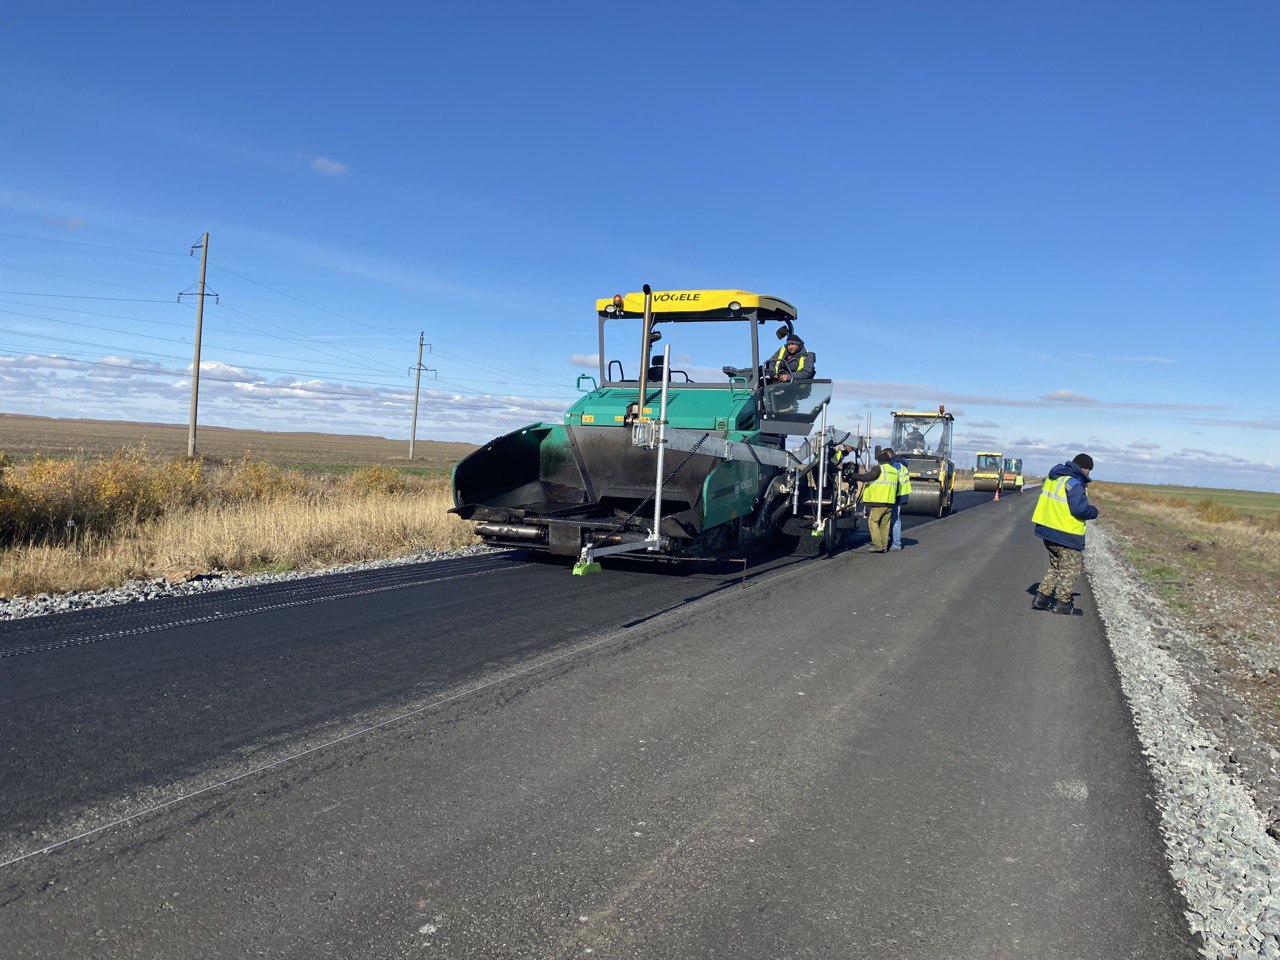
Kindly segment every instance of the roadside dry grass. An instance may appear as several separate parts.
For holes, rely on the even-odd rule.
[[[452,503],[448,479],[410,474],[378,464],[341,474],[305,473],[250,459],[214,466],[183,460],[154,458],[133,448],[106,457],[46,458],[0,467],[0,597],[117,586],[127,580],[167,576],[181,580],[213,569],[239,572],[301,570],[399,555],[419,548],[446,549],[474,542],[470,526],[447,512]]]

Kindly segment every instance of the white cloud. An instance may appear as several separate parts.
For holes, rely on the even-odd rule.
[[[200,404],[203,423],[272,430],[314,430],[322,423],[321,430],[407,437],[413,397],[411,388],[355,384],[321,378],[267,377],[252,369],[215,361],[202,361]],[[58,356],[0,356],[0,389],[6,412],[63,417],[97,416],[106,418],[180,423],[186,419],[191,371],[145,360],[107,356],[92,361]],[[570,399],[429,389],[423,385],[419,437],[480,442],[536,421],[559,422]]]
[[[233,379],[243,381],[256,382],[264,379],[261,375],[255,374],[243,367],[218,361],[201,360],[200,367],[202,377],[206,375],[226,379]]]
[[[1248,419],[1198,418],[1192,422],[1200,424],[1214,426],[1239,427],[1249,429],[1280,430],[1280,417],[1266,416],[1256,419]]]
[[[1177,359],[1149,355],[1131,356],[1120,356],[1110,355],[1100,356],[1089,353],[1076,354],[1077,359],[1086,360],[1097,360],[1113,362],[1165,364],[1177,364]]]
[[[1103,401],[1075,391],[1063,389],[1051,392],[1035,398],[1011,397],[964,393],[925,384],[853,380],[835,380],[834,387],[837,395],[844,398],[865,398],[872,401],[895,397],[910,396],[929,399],[926,407],[939,403],[945,404],[1016,408],[1037,408],[1087,405],[1095,409],[1115,411],[1166,411],[1209,412],[1231,409],[1223,406],[1149,401]]]
[[[1061,389],[1043,394],[1040,399],[1056,403],[1085,404],[1093,404],[1098,402],[1095,398],[1079,392],[1065,389]]]
[[[351,169],[350,164],[324,156],[316,156],[311,161],[311,167],[317,172],[327,176],[340,176],[349,173]]]
[[[1160,445],[1154,442],[1144,438],[1145,439],[1139,439],[1130,444],[1130,448],[1139,450],[1148,451],[1160,449]]]
[[[576,353],[571,355],[570,359],[570,363],[576,366],[592,369],[597,369],[599,365],[599,353],[585,354]]]
[[[73,232],[83,230],[87,225],[85,220],[79,216],[65,217],[46,216],[43,221],[49,225],[59,227]]]

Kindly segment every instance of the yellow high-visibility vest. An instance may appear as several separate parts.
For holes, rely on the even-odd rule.
[[[799,361],[796,370],[798,372],[804,369],[806,358],[807,360],[806,354],[800,352],[799,357]],[[775,362],[782,361],[786,354],[786,345],[783,345],[775,357]]]
[[[865,486],[863,492],[863,503],[875,505],[893,505],[897,501],[899,490],[899,470],[890,464],[880,464],[880,474],[878,478]]]
[[[1072,478],[1065,476],[1044,481],[1032,519],[1035,524],[1077,536],[1085,536],[1086,524],[1072,515],[1067,496],[1067,483]]]

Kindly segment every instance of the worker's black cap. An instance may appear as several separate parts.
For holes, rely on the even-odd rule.
[[[1093,458],[1089,455],[1084,453],[1080,453],[1073,458],[1072,462],[1079,467],[1086,470],[1091,470],[1094,465]]]
[[[893,455],[891,450],[886,448],[881,450],[876,456],[876,461],[883,463],[887,463],[891,461]]]
[[[787,336],[786,340],[786,344],[796,343],[797,344],[803,346],[804,342],[797,334],[792,333]]]

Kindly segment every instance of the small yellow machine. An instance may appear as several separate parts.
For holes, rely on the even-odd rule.
[[[1004,457],[1003,476],[1004,489],[1011,490],[1021,493],[1024,485],[1023,464],[1022,458]]]
[[[1004,485],[1004,457],[1002,452],[977,452],[975,469],[973,477],[973,487],[975,491],[996,491],[1002,489]]]

